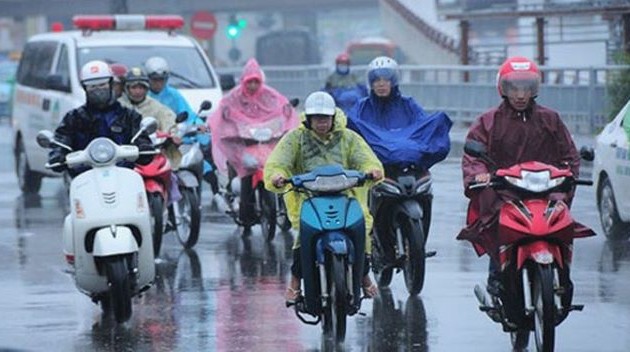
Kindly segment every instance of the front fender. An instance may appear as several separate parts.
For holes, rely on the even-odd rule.
[[[95,234],[93,252],[94,257],[110,256],[135,252],[138,252],[139,248],[137,243],[130,229],[124,226],[112,226],[99,229]]]
[[[177,173],[177,177],[178,179],[180,184],[188,188],[195,188],[199,186],[199,182],[195,174],[190,171],[186,170],[181,170]]]
[[[521,269],[526,260],[530,259],[534,262],[541,264],[550,264],[555,261],[561,269],[564,264],[562,258],[561,250],[558,245],[545,241],[536,241],[519,246],[517,250],[517,269]]]
[[[418,201],[408,199],[396,205],[396,207],[393,212],[394,218],[397,218],[398,214],[402,213],[407,217],[416,220],[421,221],[423,217],[423,210]]]

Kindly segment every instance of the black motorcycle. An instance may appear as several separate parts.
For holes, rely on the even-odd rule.
[[[404,272],[405,282],[408,292],[412,295],[418,295],[423,288],[425,275],[425,259],[436,254],[436,252],[427,252],[425,246],[430,227],[432,200],[432,180],[429,172],[415,167],[395,168],[387,167],[386,172],[387,178],[371,189],[369,203],[370,211],[374,218],[373,264],[372,269],[380,287],[387,287],[391,282],[394,270]]]

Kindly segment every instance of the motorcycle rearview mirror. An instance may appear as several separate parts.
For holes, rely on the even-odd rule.
[[[72,148],[62,143],[55,140],[53,132],[46,130],[40,130],[37,135],[36,138],[38,145],[44,148],[50,148],[54,145],[61,147],[71,152],[74,150]]]
[[[595,156],[595,153],[592,147],[586,146],[582,146],[580,149],[580,158],[586,161],[593,161]]]
[[[179,113],[178,113],[175,120],[177,124],[185,121],[187,120],[189,115],[187,111],[183,111]]]
[[[294,108],[298,106],[300,102],[300,99],[298,98],[293,98],[289,101],[291,105],[291,106],[295,107]]]
[[[198,112],[198,113],[202,111],[209,110],[212,108],[212,103],[210,101],[206,100],[204,100],[201,104],[199,109]]]
[[[469,155],[475,157],[479,158],[485,161],[492,166],[496,165],[494,161],[488,156],[486,146],[480,142],[473,140],[467,140],[464,146],[464,152]]]
[[[467,140],[464,146],[464,152],[469,155],[476,157],[481,157],[485,155],[487,153],[485,145],[477,141],[473,140]]]
[[[148,116],[148,117],[143,118],[141,122],[139,131],[135,134],[131,140],[131,143],[134,143],[137,138],[144,132],[145,132],[149,135],[157,131],[158,124],[156,119],[157,118]]]

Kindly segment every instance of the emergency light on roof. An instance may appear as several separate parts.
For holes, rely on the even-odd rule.
[[[75,27],[84,31],[107,30],[134,30],[157,29],[162,29],[170,31],[184,27],[184,21],[182,17],[178,15],[78,15],[73,17],[73,23]]]

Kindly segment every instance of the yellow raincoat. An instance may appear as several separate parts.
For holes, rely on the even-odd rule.
[[[281,174],[286,178],[311,171],[316,167],[331,164],[340,164],[343,168],[366,172],[377,169],[383,170],[383,166],[366,142],[356,133],[346,128],[347,119],[343,111],[337,108],[335,113],[333,129],[324,141],[311,130],[302,125],[286,134],[278,143],[266,162],[264,170],[264,178],[265,186],[268,190],[278,193],[285,192],[291,187],[276,188],[271,181],[272,175]],[[301,205],[306,198],[306,194],[295,192],[284,193],[284,198],[289,218],[295,229],[298,230]],[[368,190],[371,185],[370,182],[363,186],[346,191],[348,195],[357,199],[362,207],[366,223],[366,235],[372,230],[373,219],[369,212],[367,205]],[[366,236],[366,253],[371,253],[371,245],[370,236]],[[299,247],[299,235],[294,243],[294,249]],[[300,117],[304,121],[306,117],[303,112]]]

